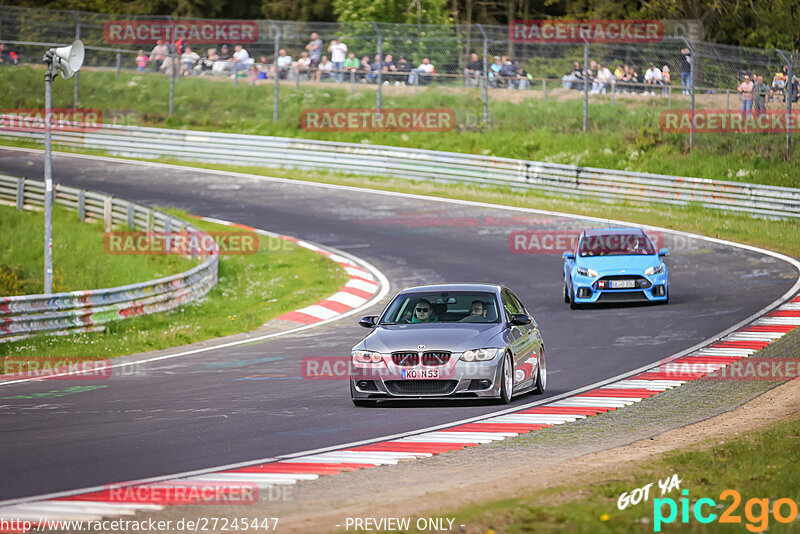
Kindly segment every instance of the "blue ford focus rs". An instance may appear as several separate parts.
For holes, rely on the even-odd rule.
[[[666,247],[657,251],[651,239],[641,229],[613,228],[609,229],[591,229],[582,231],[576,242],[574,250],[564,252],[564,300],[574,309],[583,304],[618,302],[656,302],[667,303],[669,299],[668,282],[668,270],[662,259],[670,253]]]

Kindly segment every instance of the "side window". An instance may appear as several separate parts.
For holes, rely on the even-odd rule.
[[[518,313],[527,313],[527,311],[521,302],[515,295],[511,294],[511,296],[519,311]]]
[[[508,315],[521,313],[515,301],[516,299],[510,293],[508,290],[504,290],[501,294],[504,309]]]

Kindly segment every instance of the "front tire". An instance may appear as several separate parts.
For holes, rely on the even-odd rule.
[[[535,394],[539,395],[544,393],[546,389],[547,379],[546,363],[545,356],[545,352],[542,348],[539,358],[539,364],[537,368],[537,373],[536,384],[532,392]]]
[[[563,294],[564,302],[566,303],[570,303],[571,301],[567,281],[565,276],[564,280],[563,289]]]
[[[510,353],[506,353],[503,361],[501,373],[501,381],[500,402],[503,404],[509,404],[513,396],[514,384],[514,372],[512,360]]]
[[[574,292],[574,287],[570,292],[569,305],[570,309],[574,310],[579,308],[579,303],[578,305],[575,301]]]

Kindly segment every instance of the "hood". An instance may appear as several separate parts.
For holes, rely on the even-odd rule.
[[[606,256],[580,257],[576,258],[576,265],[593,269],[601,275],[608,272],[618,273],[621,269],[625,270],[627,274],[640,274],[650,267],[656,266],[661,264],[661,258],[656,255],[621,255],[617,256]]]
[[[456,352],[486,347],[490,340],[503,330],[502,323],[436,323],[430,324],[390,325],[377,327],[361,344],[365,350],[387,353],[406,350],[417,351],[419,345],[424,345],[426,350],[444,350]]]

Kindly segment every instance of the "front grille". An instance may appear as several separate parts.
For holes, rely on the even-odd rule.
[[[398,366],[411,367],[415,366],[419,364],[419,354],[416,352],[397,352],[392,354],[392,360],[394,364]]]
[[[400,381],[386,381],[385,384],[388,391],[393,394],[426,395],[442,395],[451,393],[457,385],[459,381],[451,380],[402,380]]]
[[[422,364],[426,366],[437,366],[446,364],[450,360],[451,352],[435,351],[431,351],[423,353],[422,358]]]
[[[622,291],[618,292],[605,292],[601,293],[598,302],[605,301],[603,302],[622,301],[647,301],[648,299],[642,291]]]

